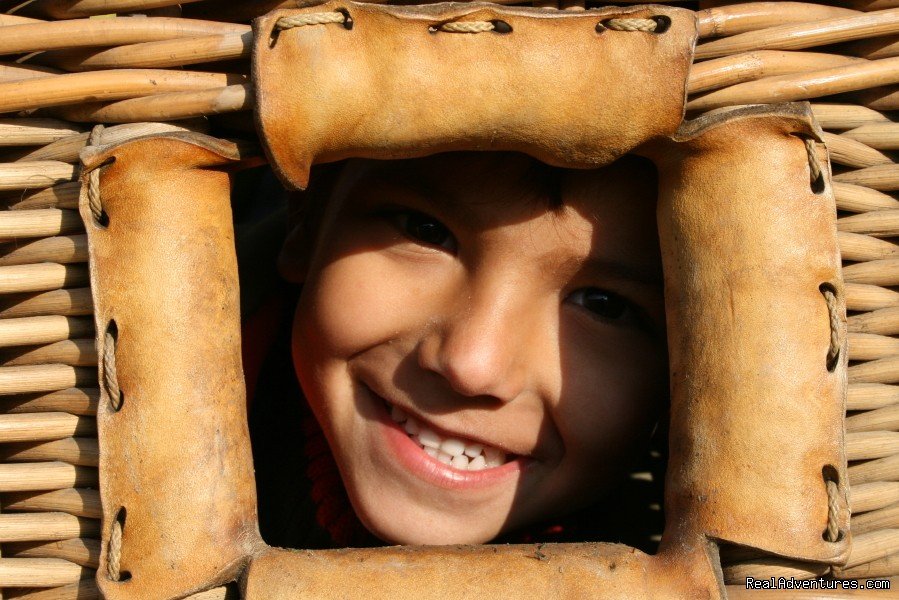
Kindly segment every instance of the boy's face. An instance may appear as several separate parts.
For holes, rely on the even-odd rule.
[[[294,362],[303,389],[331,445],[356,512],[371,531],[389,542],[428,544],[481,543],[511,529],[583,506],[609,489],[636,450],[645,443],[667,395],[667,368],[661,270],[655,222],[655,177],[643,162],[631,158],[596,172],[551,170],[520,154],[459,154],[397,162],[353,164],[346,170],[322,222],[297,309],[293,333]]]

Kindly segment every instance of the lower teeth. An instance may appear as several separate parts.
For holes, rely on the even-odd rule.
[[[403,425],[405,431],[422,449],[426,454],[442,463],[460,470],[476,471],[501,466],[507,462],[507,455],[500,450],[477,443],[466,443],[461,440],[450,438],[444,439],[434,432],[426,427],[422,427],[414,418],[408,416],[398,407],[386,405],[393,421]]]

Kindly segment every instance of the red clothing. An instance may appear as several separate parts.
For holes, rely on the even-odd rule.
[[[271,476],[260,482],[259,474],[283,473],[284,469],[273,470],[261,468],[257,449],[261,444],[254,441],[254,458],[257,462],[257,486],[261,502],[267,505],[292,504],[312,509],[308,511],[287,510],[291,522],[281,523],[267,519],[267,515],[259,514],[264,538],[268,532],[279,543],[293,547],[308,547],[310,543],[330,547],[344,547],[352,545],[372,545],[372,538],[356,517],[343,486],[338,469],[320,427],[303,400],[294,376],[289,344],[293,305],[285,295],[273,295],[264,302],[258,311],[245,320],[242,327],[243,343],[242,354],[250,415],[264,413],[273,400],[298,405],[299,412],[282,424],[295,435],[288,435],[289,446],[282,444],[262,459],[267,462],[275,460],[284,465],[284,450],[291,451],[303,466],[304,481],[298,486],[272,484]],[[264,368],[268,367],[267,375],[272,373],[272,362],[279,378],[288,384],[271,386],[269,381],[260,382]],[[328,541],[308,530],[314,528],[312,522],[327,533]],[[270,432],[256,427],[256,438],[269,438]],[[296,481],[302,477],[297,473],[290,474],[290,465],[285,465],[289,479]],[[306,502],[300,502],[297,493],[307,495]],[[296,455],[298,440],[301,457]],[[279,497],[283,489],[291,492]]]
[[[289,327],[289,323],[282,323],[286,308],[286,298],[279,293],[268,297],[259,309],[242,323],[242,361],[246,387],[248,408],[251,404],[263,362],[275,341],[280,327],[285,326]]]

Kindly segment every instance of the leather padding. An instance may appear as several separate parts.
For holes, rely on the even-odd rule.
[[[85,170],[80,209],[87,228],[101,380],[107,381],[107,331],[114,320],[117,331],[114,356],[115,375],[124,400],[116,412],[107,387],[103,386],[98,410],[103,536],[98,583],[105,598],[176,598],[234,579],[261,541],[258,534],[255,491],[240,352],[239,299],[228,168],[240,159],[232,144],[197,134],[177,134],[136,139],[108,148],[88,148],[82,155]],[[109,569],[110,533],[121,508],[125,509],[120,558],[122,581],[111,581]],[[99,224],[89,206],[91,172],[99,168],[99,196],[109,224]]]
[[[546,598],[614,600],[624,598],[635,600],[670,600],[723,598],[723,589],[718,582],[708,556],[699,548],[673,556],[651,556],[619,544],[592,544],[547,544],[484,546],[395,547],[391,548],[296,552],[274,549],[261,555],[252,562],[244,581],[246,600],[267,600],[271,598],[371,598],[403,600],[460,597],[519,599]]]
[[[693,12],[664,6],[616,8],[575,12],[499,6],[486,3],[451,3],[409,7],[334,1],[301,10],[276,10],[254,22],[253,78],[257,97],[257,125],[271,161],[287,187],[305,189],[311,164],[357,157],[388,159],[416,157],[450,150],[505,150],[525,152],[551,165],[585,168],[603,166],[650,139],[673,134],[683,119],[687,77],[697,33]],[[662,33],[612,30],[596,26],[609,18],[646,18],[651,16],[670,18],[670,26]],[[339,11],[352,18],[352,29],[338,23],[302,26],[278,32],[275,28],[280,18]],[[503,21],[511,27],[511,32],[453,33],[438,30],[441,24],[460,21]]]
[[[644,150],[660,167],[658,219],[663,262],[671,378],[671,449],[666,485],[666,541],[688,538],[691,532],[790,558],[839,564],[849,551],[846,462],[843,421],[847,380],[845,305],[836,230],[836,211],[824,147],[816,144],[817,160],[823,170],[823,190],[812,191],[809,156],[804,139],[821,140],[807,104],[733,109],[688,123],[674,139]],[[842,340],[838,362],[830,372],[826,360],[831,342],[831,318],[821,285],[831,288],[837,300],[837,339]],[[838,481],[836,522],[844,537],[837,543],[822,539],[830,517],[825,471]]]

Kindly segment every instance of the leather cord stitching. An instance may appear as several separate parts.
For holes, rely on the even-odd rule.
[[[655,32],[659,26],[658,20],[650,19],[632,18],[630,19],[620,18],[604,20],[602,24],[605,28],[616,31],[627,32]]]
[[[104,384],[113,410],[117,411],[121,409],[122,403],[121,392],[117,378],[115,353],[116,351],[116,336],[108,329],[104,337],[103,368],[103,374]]]
[[[829,317],[830,339],[826,362],[828,371],[833,371],[836,365],[842,343],[840,336],[840,308],[835,294],[833,290],[827,287],[823,287],[821,291],[825,299],[827,305]]]
[[[100,195],[100,167],[93,169],[88,175],[88,187],[87,191],[89,207],[92,215],[96,222],[103,224],[104,219],[103,210]],[[88,145],[93,146],[100,145],[100,142],[104,128],[104,125],[96,125],[91,131],[88,141]]]
[[[817,194],[822,192],[824,188],[824,173],[818,158],[817,148],[815,140],[807,137],[803,139],[806,149],[808,157],[808,161],[810,172],[810,184],[813,192]]]
[[[824,539],[829,542],[836,542],[840,540],[841,536],[838,523],[840,507],[839,488],[836,482],[831,480],[826,480],[826,488],[828,499],[828,517],[827,528],[825,532]]]
[[[110,580],[117,582],[121,580],[121,574],[120,565],[122,541],[122,526],[120,521],[117,517],[113,522],[110,533],[110,537],[107,552],[107,575]]]
[[[442,24],[436,27],[436,30],[452,33],[480,33],[495,30],[494,22],[490,21],[455,21]]]
[[[348,24],[348,18],[345,12],[337,11],[310,13],[279,18],[275,24],[275,30],[282,31],[299,27],[328,24]],[[432,31],[440,31],[452,33],[479,33],[493,31],[504,33],[508,32],[508,25],[503,22],[504,28],[497,27],[497,21],[453,21],[430,27]],[[629,18],[603,20],[601,26],[610,30],[626,32],[656,32],[664,28],[659,18],[653,19]]]
[[[294,28],[306,26],[338,23],[342,24],[346,23],[346,14],[338,11],[328,11],[330,12],[308,13],[305,14],[279,18],[275,24],[275,29],[281,31]]]

